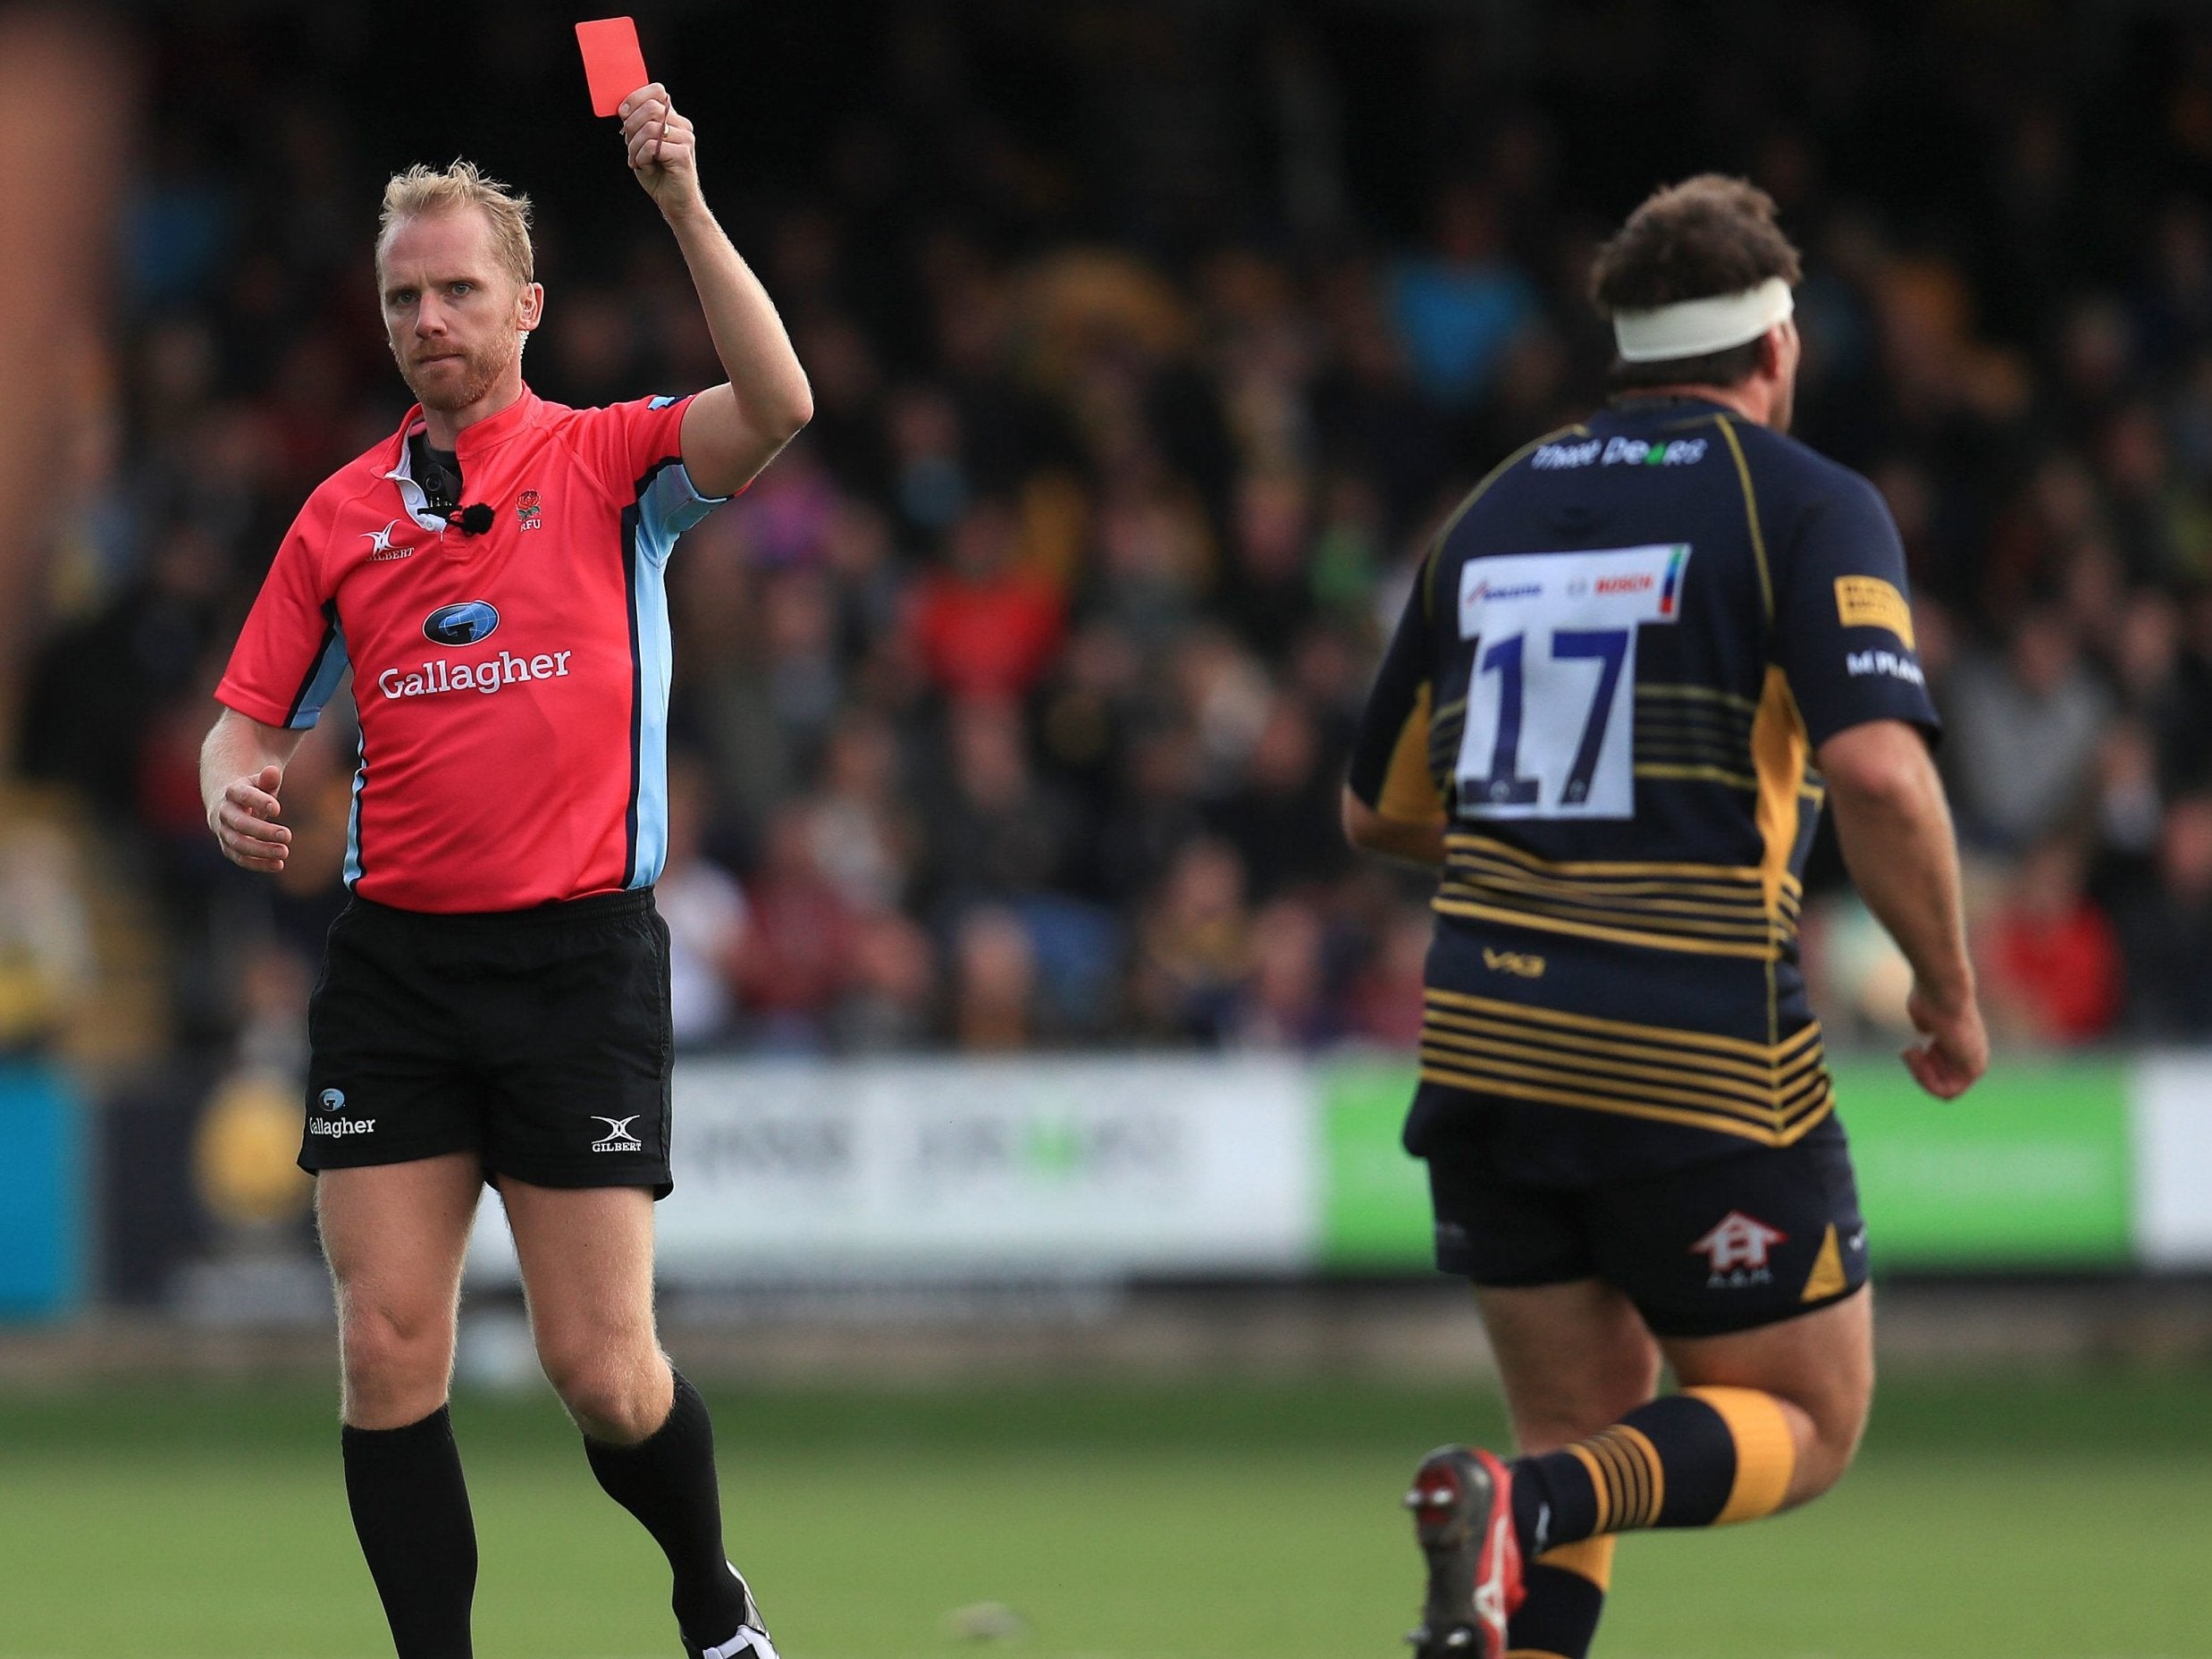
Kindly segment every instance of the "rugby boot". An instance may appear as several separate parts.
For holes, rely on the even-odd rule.
[[[1414,1513],[1417,1538],[1427,1562],[1427,1586],[1421,1625],[1408,1636],[1418,1659],[1504,1659],[1509,1617],[1525,1599],[1521,1559],[1510,1502],[1510,1471],[1490,1452],[1446,1445],[1432,1453],[1422,1461],[1404,1502]]]
[[[765,1629],[764,1621],[746,1582],[733,1564],[728,1566],[741,1592],[744,1609],[737,1630],[728,1639],[711,1646],[694,1646],[686,1634],[684,1644],[687,1659],[780,1659]]]

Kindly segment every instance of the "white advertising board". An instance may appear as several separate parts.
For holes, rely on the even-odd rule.
[[[1298,1272],[1316,1260],[1321,1173],[1312,1073],[1295,1061],[1133,1057],[983,1061],[922,1057],[874,1062],[681,1062],[675,1083],[674,1193],[657,1208],[657,1253],[661,1281],[680,1286],[840,1278],[978,1279],[1156,1273]],[[485,1204],[471,1251],[472,1282],[512,1283],[517,1262],[500,1206]]]
[[[2212,1059],[2204,1055],[2150,1054],[2136,1062],[2131,1084],[2136,1166],[2134,1225],[2137,1260],[2145,1267],[2172,1269],[2212,1267]]]

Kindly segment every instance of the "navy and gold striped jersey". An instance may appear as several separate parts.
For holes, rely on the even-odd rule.
[[[1811,753],[1834,733],[1870,720],[1902,719],[1933,735],[1938,721],[1917,661],[1900,542],[1884,504],[1864,478],[1703,399],[1640,398],[1527,445],[1482,482],[1436,536],[1385,658],[1354,750],[1352,791],[1386,819],[1446,822],[1448,858],[1437,894],[1421,1058],[1424,1088],[1407,1135],[1416,1151],[1434,1118],[1483,1105],[1505,1124],[1524,1178],[1570,1181],[1686,1163],[1751,1144],[1793,1144],[1832,1115],[1830,1087],[1797,963],[1801,876],[1823,799]]]

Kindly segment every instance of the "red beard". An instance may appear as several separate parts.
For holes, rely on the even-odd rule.
[[[403,378],[424,408],[449,412],[465,409],[482,399],[510,361],[500,347],[489,346],[477,352],[463,352],[457,367],[452,362],[412,364],[401,361],[400,366]]]

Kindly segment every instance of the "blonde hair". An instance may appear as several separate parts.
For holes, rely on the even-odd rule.
[[[458,158],[443,170],[433,170],[419,163],[391,177],[385,186],[379,219],[377,250],[380,264],[386,239],[394,225],[402,220],[465,207],[474,207],[483,212],[492,226],[495,256],[519,284],[527,285],[534,280],[534,256],[530,235],[531,205],[528,197],[483,173],[473,162]]]

